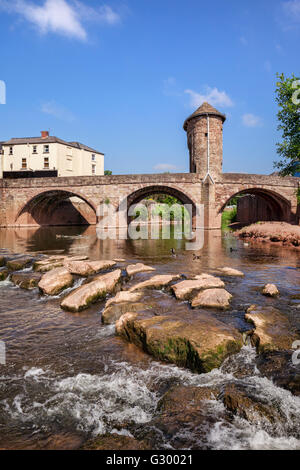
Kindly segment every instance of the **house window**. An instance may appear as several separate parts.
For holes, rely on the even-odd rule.
[[[11,147],[13,146],[9,147],[9,155],[13,155],[13,147]]]
[[[92,174],[95,174],[96,172],[96,165],[92,165]]]
[[[26,158],[22,158],[22,169],[27,169],[27,159]]]
[[[96,160],[95,155],[96,154],[92,154],[92,161],[95,161]]]
[[[35,144],[33,147],[33,154],[36,154],[37,152],[37,147]]]
[[[50,158],[46,157],[44,159],[44,169],[49,169],[49,159]]]
[[[73,171],[73,160],[72,158],[68,158],[66,164],[66,169],[69,171]]]
[[[44,153],[49,153],[49,145],[44,145]]]

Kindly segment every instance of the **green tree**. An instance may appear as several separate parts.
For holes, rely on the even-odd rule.
[[[280,161],[274,162],[274,166],[280,170],[281,176],[293,174],[296,162],[300,162],[300,80],[294,74],[290,77],[286,77],[283,73],[277,75],[276,99],[279,109],[277,116],[279,123],[278,130],[282,132],[282,142],[277,143],[277,152],[280,157]]]
[[[110,170],[105,170],[104,173],[105,176],[109,176],[112,175],[112,171]]]

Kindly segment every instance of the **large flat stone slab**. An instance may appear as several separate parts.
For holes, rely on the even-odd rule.
[[[167,287],[173,282],[176,280],[180,279],[180,275],[157,275],[150,278],[150,279],[139,283],[130,288],[129,292],[133,292],[137,290],[150,289],[159,289]]]
[[[116,262],[110,260],[90,261],[73,261],[67,259],[63,265],[68,269],[71,274],[78,275],[86,277],[99,272],[112,268],[116,265]]]
[[[208,372],[221,365],[225,358],[241,349],[243,343],[242,336],[236,329],[231,326],[221,322],[208,314],[198,316],[191,321],[170,316],[153,316],[149,317],[142,314],[127,312],[116,322],[116,333],[128,341],[133,343],[156,358],[168,362],[174,363],[180,366],[186,367],[198,372]]]
[[[38,286],[43,293],[49,295],[56,295],[66,288],[72,286],[73,282],[73,277],[67,269],[63,267],[59,267],[52,270],[43,275],[38,285]]]
[[[225,286],[224,282],[220,279],[214,276],[206,274],[198,275],[195,279],[191,280],[185,280],[174,285],[172,289],[175,295],[178,300],[186,300],[190,298],[197,291],[205,289],[216,288],[222,288]]]
[[[191,304],[193,308],[199,307],[203,308],[207,308],[226,309],[230,306],[230,302],[232,298],[232,295],[224,289],[206,289],[195,296],[192,301]]]
[[[126,268],[126,273],[127,271],[128,276],[132,276],[135,274],[143,272],[150,272],[155,271],[155,268],[146,265],[141,263],[137,263],[137,264],[128,265]]]
[[[16,273],[12,274],[11,279],[13,283],[21,288],[26,289],[32,289],[38,286],[38,284],[41,280],[42,274],[38,273],[31,271],[33,272],[24,272]]]
[[[243,277],[244,275],[244,273],[243,272],[238,270],[234,268],[228,267],[222,267],[224,268],[219,268],[218,270],[222,275],[226,276],[239,277]]]
[[[61,303],[61,307],[65,310],[73,312],[78,312],[90,307],[88,306],[100,299],[105,298],[107,294],[112,293],[115,289],[121,278],[122,273],[120,269],[116,270],[111,272],[103,275],[98,276],[92,281],[80,287],[64,298]]]

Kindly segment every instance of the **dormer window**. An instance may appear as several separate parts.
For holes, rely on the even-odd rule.
[[[13,155],[13,147],[11,147],[13,146],[9,147],[9,155]]]
[[[44,145],[44,153],[49,153],[49,145]]]
[[[37,147],[35,144],[33,147],[33,154],[36,154],[37,152]]]

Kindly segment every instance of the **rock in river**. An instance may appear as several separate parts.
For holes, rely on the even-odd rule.
[[[98,276],[92,281],[80,287],[64,298],[60,306],[65,310],[73,312],[77,312],[85,309],[91,304],[95,302],[99,299],[103,299],[107,294],[112,293],[115,289],[121,278],[121,271],[122,270],[118,269],[114,271],[103,275]]]
[[[300,338],[293,329],[286,315],[285,315],[278,310],[272,307],[261,307],[254,305],[248,308],[245,318],[246,320],[254,325],[255,329],[250,336],[252,344],[257,348],[259,352],[263,352],[273,350],[287,350],[291,348],[294,341],[298,340]]]
[[[152,316],[128,312],[121,317],[116,323],[116,333],[131,342],[135,344],[158,359],[173,363],[200,372],[207,372],[221,365],[225,358],[241,349],[243,343],[241,334],[234,328],[220,321],[208,314],[202,315],[200,314],[190,320],[189,318],[177,318],[171,315],[159,316]]]
[[[132,287],[131,287],[129,291],[132,292],[137,290],[150,289],[160,289],[166,287],[167,287],[174,281],[180,279],[180,275],[157,275],[150,278],[150,279],[137,284]]]
[[[1,267],[0,270],[0,281],[4,281],[9,275],[9,270],[5,267]]]
[[[12,274],[11,279],[13,283],[21,288],[26,289],[31,289],[37,287],[39,282],[40,281],[42,276],[40,273],[32,272],[19,272],[21,273],[16,273]]]
[[[226,276],[230,276],[243,277],[244,275],[244,273],[236,269],[229,267],[222,267],[224,268],[219,268],[219,272]]]
[[[23,269],[30,265],[30,264],[33,260],[33,257],[23,256],[22,257],[13,259],[7,261],[6,265],[9,270],[14,271],[18,271]]]
[[[262,294],[266,296],[273,297],[275,297],[279,295],[279,291],[276,285],[274,284],[267,284],[263,287],[262,292]]]
[[[135,274],[142,272],[146,272],[155,271],[155,268],[151,267],[141,263],[136,263],[138,264],[129,265],[127,266],[126,271],[128,275],[128,276],[132,276]]]
[[[232,295],[224,289],[206,289],[196,295],[193,299],[191,303],[192,307],[213,308],[222,309],[226,309],[230,306],[230,302],[232,298]]]
[[[59,267],[61,268],[56,268],[50,271],[43,275],[38,285],[38,286],[44,294],[51,295],[56,295],[66,288],[72,286],[73,282],[73,278],[69,271],[63,267]]]
[[[193,294],[195,292],[199,290],[205,289],[216,288],[223,288],[225,285],[223,281],[217,277],[206,274],[203,274],[195,277],[197,278],[193,280],[185,280],[174,285],[172,289],[177,299],[181,300],[185,300],[190,298]]]
[[[105,324],[112,324],[119,319],[122,315],[130,310],[135,312],[140,310],[144,310],[147,306],[137,301],[141,299],[143,293],[139,292],[119,291],[116,296],[108,300],[102,313],[102,322]]]
[[[71,261],[67,259],[64,264],[71,274],[83,276],[88,276],[113,267],[116,265],[116,262],[108,260],[94,261]]]

